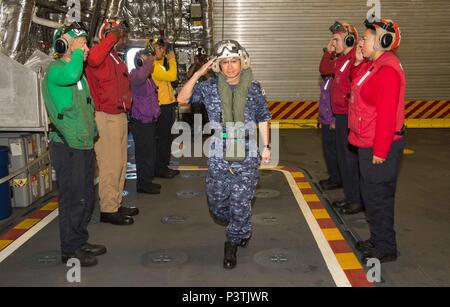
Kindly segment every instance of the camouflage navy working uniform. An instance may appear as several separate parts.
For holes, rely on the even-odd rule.
[[[214,217],[227,225],[227,239],[234,244],[239,244],[242,239],[250,238],[251,233],[251,202],[254,196],[259,176],[258,169],[260,162],[257,146],[251,146],[247,140],[245,160],[238,162],[230,162],[225,160],[223,156],[223,141],[213,136],[214,142],[221,145],[211,145],[212,149],[209,153],[208,164],[208,172],[206,180],[206,190],[209,209]],[[207,111],[212,127],[221,127],[222,117],[221,106],[217,78],[213,77],[196,85],[193,92],[191,103],[203,103]],[[251,125],[270,120],[271,114],[267,106],[265,97],[258,81],[252,81],[250,86],[244,111],[245,124]],[[250,133],[256,132],[250,129]]]

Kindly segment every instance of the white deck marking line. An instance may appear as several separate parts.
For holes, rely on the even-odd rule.
[[[277,170],[283,172],[288,182],[300,208],[303,214],[322,255],[335,283],[339,287],[351,287],[351,284],[336,257],[322,231],[308,204],[305,200],[295,180],[289,171],[282,170]]]

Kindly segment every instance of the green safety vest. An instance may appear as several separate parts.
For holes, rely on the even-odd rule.
[[[97,130],[95,122],[93,101],[91,97],[88,84],[84,75],[78,82],[70,86],[72,97],[72,102],[71,106],[65,108],[58,112],[57,103],[53,98],[52,91],[48,86],[49,82],[48,77],[48,72],[55,66],[63,66],[67,64],[61,60],[56,60],[49,65],[42,84],[43,96],[48,115],[53,126],[50,133],[50,140],[54,142],[64,143],[69,146],[76,149],[92,149],[94,145],[94,139],[97,134]],[[61,90],[68,87],[59,87]],[[81,84],[82,89],[78,88]]]

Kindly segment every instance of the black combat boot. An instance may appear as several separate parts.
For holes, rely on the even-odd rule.
[[[225,242],[224,252],[224,256],[223,267],[226,269],[231,269],[235,267],[237,261],[236,257],[237,249],[238,245],[236,245],[228,241]]]

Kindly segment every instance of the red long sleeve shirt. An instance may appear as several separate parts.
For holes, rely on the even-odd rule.
[[[128,71],[126,64],[120,58],[113,48],[118,40],[114,35],[109,35],[105,38],[97,45],[92,47],[89,53],[85,70],[92,96],[94,100],[95,110],[112,114],[117,114],[127,112],[131,106],[131,89]]]
[[[362,98],[376,107],[377,114],[375,136],[373,147],[373,154],[379,158],[386,159],[391,147],[394,137],[393,131],[396,131],[396,120],[400,91],[400,79],[397,72],[391,67],[386,66],[381,68],[371,80],[362,86],[361,91]]]
[[[335,62],[336,57],[334,53],[332,53],[325,51],[323,54],[320,64],[319,69],[319,71],[322,76],[334,74],[336,61]]]

